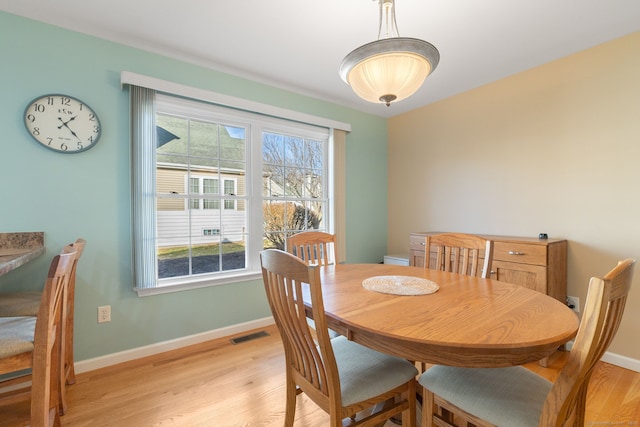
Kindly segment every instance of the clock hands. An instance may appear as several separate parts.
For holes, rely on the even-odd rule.
[[[62,125],[58,126],[58,129],[61,129],[63,126],[68,127],[68,123],[76,119],[77,116],[75,116],[71,118],[66,122],[64,122],[62,118],[58,117],[58,118],[62,123]]]
[[[71,134],[79,140],[81,139],[77,136],[77,135],[68,125],[68,123],[74,120],[78,116],[74,116],[67,121],[65,122],[62,118],[58,117],[58,118],[62,123],[59,127],[58,125],[58,129],[62,129],[60,128],[65,127],[71,132]]]

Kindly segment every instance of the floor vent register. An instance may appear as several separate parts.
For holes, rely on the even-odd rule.
[[[230,340],[232,344],[237,344],[264,337],[269,336],[269,334],[265,331],[260,331],[258,332],[257,332],[242,336],[234,338]]]

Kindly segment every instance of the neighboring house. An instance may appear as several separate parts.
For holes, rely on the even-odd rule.
[[[157,229],[157,246],[162,247],[200,245],[222,242],[244,242],[246,236],[247,212],[246,139],[246,127],[227,125],[219,122],[191,119],[175,115],[158,113],[156,117],[158,139],[156,157]],[[289,136],[275,132],[264,132],[263,137],[262,196],[264,196],[265,230],[267,240],[283,241],[291,231],[319,227],[326,200],[321,197],[324,186],[322,164],[324,156],[323,143],[313,139]]]
[[[192,129],[188,136],[183,134],[185,121],[169,117],[160,117],[164,127],[158,126],[158,142],[156,176],[157,208],[157,244],[161,247],[206,244],[224,241],[243,242],[246,230],[246,200],[233,198],[246,193],[245,170],[237,166],[244,166],[244,161],[232,160],[244,157],[244,139],[232,137],[224,126],[207,128],[210,132],[206,135]],[[218,134],[221,153],[225,153],[228,160],[221,160],[218,151]],[[197,195],[202,197],[194,198],[186,195]],[[223,194],[232,198],[221,198]]]
[[[157,165],[157,192],[179,195],[175,198],[163,198],[158,200],[157,215],[158,246],[179,246],[189,244],[202,244],[218,242],[222,239],[232,241],[244,241],[246,202],[242,200],[225,199],[221,200],[201,198],[188,200],[184,197],[188,192],[204,194],[219,194],[221,182],[225,195],[244,194],[245,180],[244,172],[236,172],[212,170],[195,170],[187,171],[184,166],[176,165]],[[184,227],[188,223],[188,230]]]

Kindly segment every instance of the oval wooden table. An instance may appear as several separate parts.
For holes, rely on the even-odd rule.
[[[335,266],[320,267],[324,303],[329,327],[358,343],[386,353],[421,362],[468,367],[498,367],[524,364],[545,358],[575,336],[579,322],[577,316],[567,306],[544,294],[509,283],[413,267],[383,264],[342,264]],[[414,296],[387,294],[365,289],[361,283],[367,278],[387,275],[425,278],[439,284],[439,290],[433,294]]]

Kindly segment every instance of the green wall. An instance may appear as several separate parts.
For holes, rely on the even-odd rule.
[[[47,255],[0,278],[0,291],[42,287],[50,258],[65,245],[81,236],[89,242],[77,271],[75,355],[79,361],[270,316],[260,280],[140,298],[132,290],[130,206],[130,157],[128,107],[128,92],[120,87],[120,72],[124,70],[340,121],[351,123],[352,130],[347,139],[347,262],[379,262],[386,252],[387,232],[387,123],[385,119],[165,57],[0,12],[0,112],[0,182],[0,232],[25,231],[45,231]],[[34,98],[45,93],[65,93],[84,100],[99,113],[103,129],[101,140],[89,151],[73,155],[58,154],[38,145],[27,133],[22,122],[24,108]],[[112,323],[97,324],[97,306],[112,305]]]

